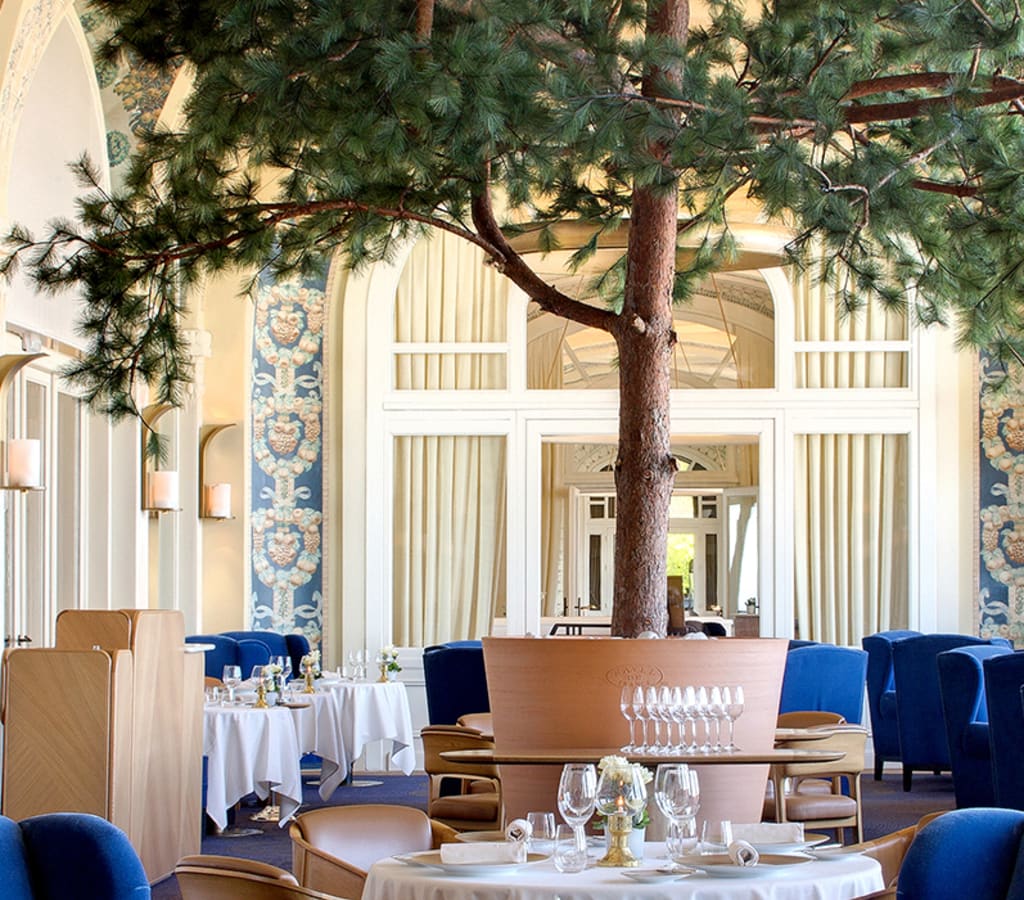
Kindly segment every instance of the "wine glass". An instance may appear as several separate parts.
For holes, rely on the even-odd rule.
[[[722,689],[718,686],[713,686],[709,689],[708,710],[709,716],[714,723],[715,729],[715,737],[712,748],[714,752],[718,752],[722,750],[721,736],[722,728],[722,721],[725,717],[725,710],[723,700]]]
[[[699,748],[699,752],[704,753],[710,753],[712,748],[711,739],[711,718],[708,691],[707,687],[701,686],[696,689],[696,704],[695,709],[696,715],[700,718],[704,725],[704,742]]]
[[[282,676],[285,684],[289,681],[293,672],[291,657],[286,655],[286,656],[281,657]]]
[[[644,688],[640,685],[636,685],[633,689],[631,701],[631,705],[635,719],[641,723],[641,744],[633,749],[636,752],[643,752],[649,749],[647,737],[647,722],[645,704],[644,700],[645,696]]]
[[[672,731],[672,725],[674,721],[672,689],[669,685],[661,685],[658,691],[658,697],[657,710],[660,717],[665,724],[665,743],[660,752],[664,755],[670,754],[673,750]]]
[[[264,680],[265,665],[253,665],[250,675],[250,679],[256,687]]]
[[[628,744],[620,748],[624,752],[630,752],[634,751],[636,743],[635,736],[635,723],[637,718],[634,712],[632,702],[633,686],[628,684],[622,687],[620,694],[620,712],[629,724],[629,740]]]
[[[744,710],[744,694],[742,686],[738,686],[723,688],[723,701],[726,717],[729,724],[729,743],[725,750],[733,753],[738,749],[734,741],[734,724]]]
[[[692,753],[697,751],[698,747],[697,740],[697,718],[699,717],[696,690],[694,686],[689,685],[684,687],[683,692],[683,706],[685,718],[691,725],[691,732],[692,738],[687,745],[687,751]]]
[[[692,788],[694,781],[690,776],[697,774],[684,763],[663,763],[658,766],[655,776],[655,803],[670,822],[681,852],[682,846],[683,832],[692,830],[694,834],[685,836],[695,838],[695,823],[693,829],[684,828],[684,822],[688,825],[695,813],[695,803]]]
[[[658,688],[654,685],[646,687],[644,698],[644,705],[647,718],[651,721],[654,726],[654,731],[653,742],[649,747],[649,752],[656,754],[661,752],[661,720],[658,709]]]
[[[576,837],[576,844],[579,851],[585,853],[586,845],[584,826],[594,812],[597,792],[597,778],[596,769],[593,764],[571,763],[564,766],[561,774],[558,791],[558,809],[566,823],[572,826]]]
[[[241,683],[242,678],[241,667],[237,665],[225,665],[222,671],[222,680],[228,691],[228,696],[229,704],[233,705],[235,701],[235,691]]]

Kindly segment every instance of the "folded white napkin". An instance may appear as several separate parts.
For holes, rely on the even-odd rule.
[[[526,863],[527,853],[525,841],[516,842],[461,842],[442,844],[440,848],[441,862],[445,864],[492,863]]]
[[[518,818],[510,822],[506,827],[504,832],[506,840],[510,842],[526,842],[532,835],[532,825],[527,819]]]
[[[733,823],[732,828],[732,833],[735,840],[756,844],[781,843],[789,843],[804,841],[804,828],[803,823],[765,823],[737,824]]]
[[[759,860],[759,856],[758,852],[751,844],[744,840],[734,840],[727,848],[728,856],[735,865],[742,867],[756,866]]]

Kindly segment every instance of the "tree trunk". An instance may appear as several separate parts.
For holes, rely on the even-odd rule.
[[[635,193],[631,222],[624,309],[615,335],[619,354],[619,441],[615,475],[617,497],[614,596],[612,634],[633,638],[645,630],[665,635],[667,624],[666,561],[669,508],[676,466],[671,451],[670,394],[670,366],[674,339],[671,298],[674,273],[677,206],[675,195],[653,196],[648,190]]]
[[[671,451],[670,390],[671,359],[675,336],[672,327],[672,292],[675,272],[678,213],[677,185],[673,182],[655,187],[640,186],[634,190],[631,210],[624,303],[614,334],[619,354],[619,441],[615,475],[617,497],[614,598],[611,634],[633,638],[646,630],[665,636],[668,627],[666,565],[669,509],[676,467]],[[687,0],[663,0],[648,7],[647,33],[671,38],[681,46],[686,42],[689,6]],[[680,83],[679,67],[646,72],[641,91],[651,97],[658,93],[660,79]],[[656,144],[650,147],[651,156],[667,164],[668,149]]]

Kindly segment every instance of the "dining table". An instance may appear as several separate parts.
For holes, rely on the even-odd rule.
[[[416,765],[413,728],[406,686],[398,681],[381,681],[324,679],[321,689],[333,697],[337,706],[342,737],[350,769],[362,755],[367,744],[376,741],[387,741],[391,743],[390,762],[408,776]]]
[[[793,854],[791,864],[753,866],[749,871],[735,872],[736,867],[712,867],[677,876],[652,874],[653,882],[643,883],[630,879],[629,869],[596,866],[596,858],[603,850],[592,850],[587,869],[578,873],[559,873],[550,857],[522,865],[501,865],[472,867],[473,871],[463,873],[456,866],[436,867],[414,864],[392,857],[377,862],[370,868],[361,900],[852,900],[882,889],[884,884],[880,863],[869,857],[854,853],[818,860]],[[663,843],[646,843],[641,867],[647,873],[670,865]]]
[[[221,831],[227,827],[229,808],[250,792],[266,800],[272,792],[277,796],[282,827],[302,803],[302,789],[299,759],[301,751],[293,711],[283,707],[256,708],[246,705],[210,705],[204,708],[203,751],[208,760],[207,777],[206,812]]]

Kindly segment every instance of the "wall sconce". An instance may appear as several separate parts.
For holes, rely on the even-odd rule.
[[[21,438],[4,440],[4,461],[3,482],[0,486],[0,490],[16,490],[21,492],[40,491],[44,489],[41,483],[41,440],[32,438]],[[31,353],[27,354],[7,354],[0,356],[0,401],[5,397],[6,390],[17,373],[32,361],[47,356],[43,353]],[[6,423],[6,407],[0,402],[0,420]]]
[[[199,447],[199,484],[200,488],[199,505],[199,514],[200,518],[224,521],[233,518],[231,514],[231,484],[222,482],[207,484],[205,478],[208,447],[212,439],[228,428],[234,427],[235,423],[203,426]]]
[[[142,509],[154,517],[165,512],[179,511],[179,483],[178,472],[171,470],[150,470],[147,449],[147,441],[149,434],[155,431],[158,420],[174,407],[169,404],[153,404],[142,409],[141,475],[142,479]]]

